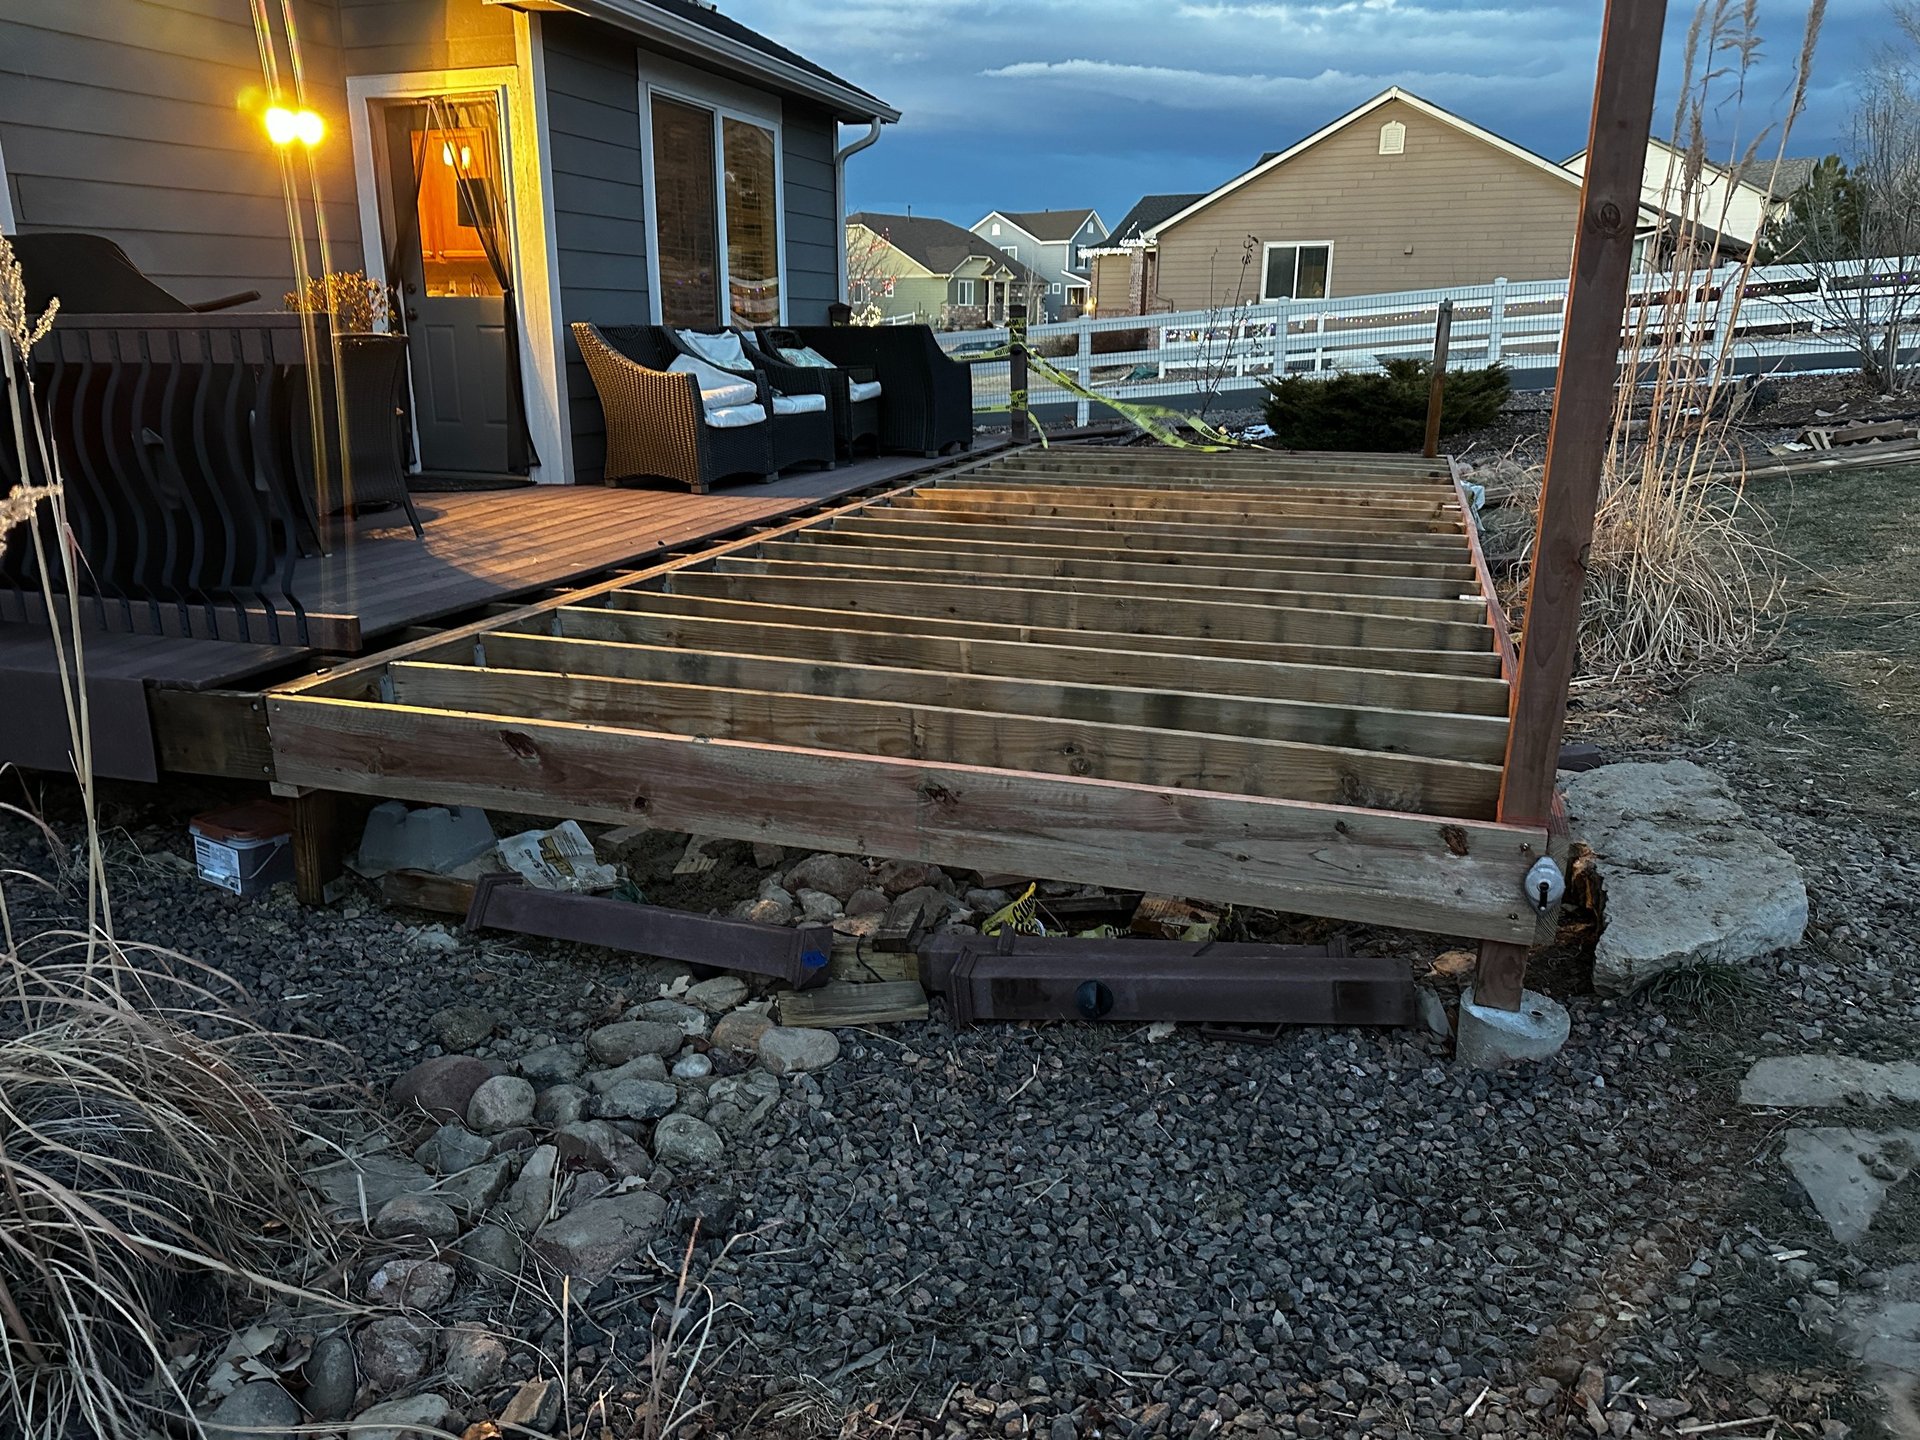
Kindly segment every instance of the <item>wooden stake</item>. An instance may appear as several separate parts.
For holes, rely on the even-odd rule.
[[[1432,357],[1432,368],[1423,454],[1424,458],[1436,458],[1438,454],[1453,305],[1450,298],[1439,303]]]
[[[1568,690],[1575,659],[1581,597],[1604,465],[1666,6],[1665,0],[1608,0],[1605,12],[1586,169],[1546,461],[1499,813],[1503,822],[1546,824],[1551,810]],[[1519,1008],[1528,951],[1517,944],[1488,942],[1482,948],[1474,993],[1478,1003],[1504,1009]]]
[[[1010,304],[1007,311],[1010,349],[1009,360],[1009,378],[1010,392],[1009,405],[1011,437],[1015,443],[1026,443],[1030,438],[1029,394],[1027,356],[1025,348],[1027,341],[1027,307],[1023,304]]]

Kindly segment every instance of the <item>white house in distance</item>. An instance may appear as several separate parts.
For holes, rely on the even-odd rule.
[[[1086,312],[1091,302],[1091,281],[1085,251],[1100,244],[1109,232],[1093,208],[1025,212],[992,211],[971,227],[973,233],[1024,265],[1045,280],[1045,314],[1032,319],[1052,321],[1076,317]]]
[[[1700,217],[1726,240],[1751,247],[1773,211],[1804,187],[1817,161],[1810,158],[1782,158],[1776,171],[1772,156],[1758,157],[1740,172],[1710,161],[1702,163]],[[1677,210],[1686,156],[1665,142],[1650,138],[1643,168],[1642,202],[1657,212]],[[1562,162],[1573,174],[1584,176],[1587,153],[1584,149]]]

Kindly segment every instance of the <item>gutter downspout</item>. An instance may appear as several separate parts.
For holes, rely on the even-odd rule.
[[[849,281],[845,231],[847,212],[846,204],[845,163],[847,159],[872,145],[878,140],[884,121],[876,117],[870,121],[866,134],[838,149],[835,154],[836,196],[839,212],[839,233],[837,274],[839,299],[843,302],[849,302]]]

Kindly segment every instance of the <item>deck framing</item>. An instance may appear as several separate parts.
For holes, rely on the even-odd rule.
[[[986,458],[277,687],[265,696],[275,776],[282,786],[521,810],[1181,893],[1294,912],[1525,944],[1535,931],[1520,879],[1546,847],[1545,829],[1495,821],[1508,726],[1504,636],[1449,468],[1382,457],[1188,458],[1151,451],[1054,449]]]

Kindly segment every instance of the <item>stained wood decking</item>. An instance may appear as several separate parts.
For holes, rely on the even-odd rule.
[[[274,770],[282,784],[680,829],[1157,890],[1501,940],[1532,935],[1521,877],[1544,849],[1543,832],[1493,823],[1506,740],[1508,684],[1491,608],[1448,466],[1398,457],[1284,457],[1059,447],[992,458],[268,693]]]

